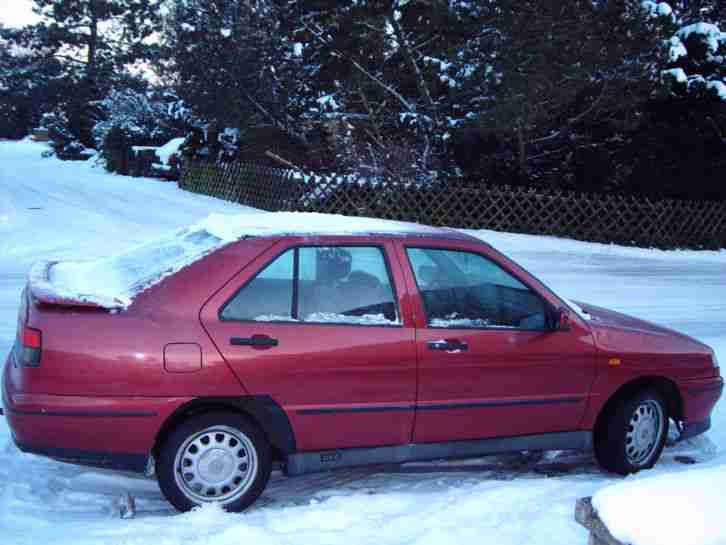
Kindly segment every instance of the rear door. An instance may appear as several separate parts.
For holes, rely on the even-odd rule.
[[[200,318],[219,350],[250,394],[271,396],[286,411],[294,430],[299,451],[389,445],[409,442],[412,434],[416,384],[415,330],[401,291],[404,281],[390,241],[337,237],[312,240],[281,242],[259,258],[203,307]]]
[[[451,243],[400,246],[400,257],[409,266],[405,272],[412,289],[417,289],[417,347],[419,362],[419,386],[414,441],[420,443],[493,437],[503,437],[577,430],[582,419],[595,371],[595,351],[588,328],[573,317],[571,331],[549,331],[545,328],[547,299],[529,286],[522,274],[516,274],[483,246]]]

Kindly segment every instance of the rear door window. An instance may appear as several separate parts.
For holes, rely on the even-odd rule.
[[[401,325],[391,278],[383,250],[374,246],[324,246],[293,248],[281,255],[238,292],[222,309],[220,316],[223,320],[301,322],[308,323],[330,323],[356,325]]]
[[[399,323],[391,280],[382,250],[377,247],[352,246],[348,247],[338,246],[334,247],[314,247],[300,248],[299,261],[300,266],[299,285],[299,319],[306,322],[321,322],[346,323],[364,325],[390,325]]]
[[[544,301],[532,290],[496,263],[476,253],[428,248],[407,248],[407,252],[426,311],[429,326],[447,328],[495,328],[544,329],[546,321],[546,307]]]

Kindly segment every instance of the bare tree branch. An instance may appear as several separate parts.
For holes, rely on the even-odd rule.
[[[397,99],[398,101],[408,112],[415,113],[415,107],[393,88],[371,73],[364,67],[354,59],[344,54],[336,48],[323,36],[321,31],[313,29],[311,26],[304,22],[303,24],[308,31],[321,43],[331,48],[336,55],[340,58],[348,61],[362,74],[385,90],[388,93]]]
[[[605,95],[606,91],[608,87],[608,80],[605,80],[601,89],[600,93],[595,101],[591,105],[591,106],[574,118],[569,120],[569,125],[574,125],[586,117],[598,107],[602,101]]]
[[[419,93],[423,99],[434,121],[437,119],[436,108],[423,75],[418,66],[414,57],[410,46],[407,39],[404,34],[400,24],[394,15],[390,15],[388,20],[394,31],[395,36],[407,62],[414,75]]]

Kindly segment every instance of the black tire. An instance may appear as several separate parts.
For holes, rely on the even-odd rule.
[[[653,390],[645,390],[621,401],[610,409],[601,420],[595,434],[595,454],[598,462],[605,470],[622,475],[627,475],[653,467],[658,460],[666,443],[669,422],[666,402],[660,394]],[[651,434],[647,430],[652,422],[658,427]]]
[[[264,490],[270,477],[272,462],[271,448],[265,435],[254,422],[239,413],[211,412],[191,417],[174,428],[161,445],[156,466],[156,472],[160,489],[168,501],[180,511],[184,512],[204,503],[220,503],[226,511],[239,512],[250,506]],[[217,479],[233,479],[233,482],[204,480],[202,476]],[[191,468],[184,474],[181,466]]]

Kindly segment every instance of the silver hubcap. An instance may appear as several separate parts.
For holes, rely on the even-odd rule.
[[[176,483],[186,496],[195,503],[230,503],[242,496],[251,486],[257,471],[258,464],[256,451],[251,440],[239,430],[225,426],[214,426],[192,435],[182,444],[177,453],[174,466]]]
[[[654,454],[663,434],[663,412],[660,404],[652,400],[646,400],[639,405],[631,416],[626,434],[626,455],[629,462],[634,465],[644,465],[648,463]]]

